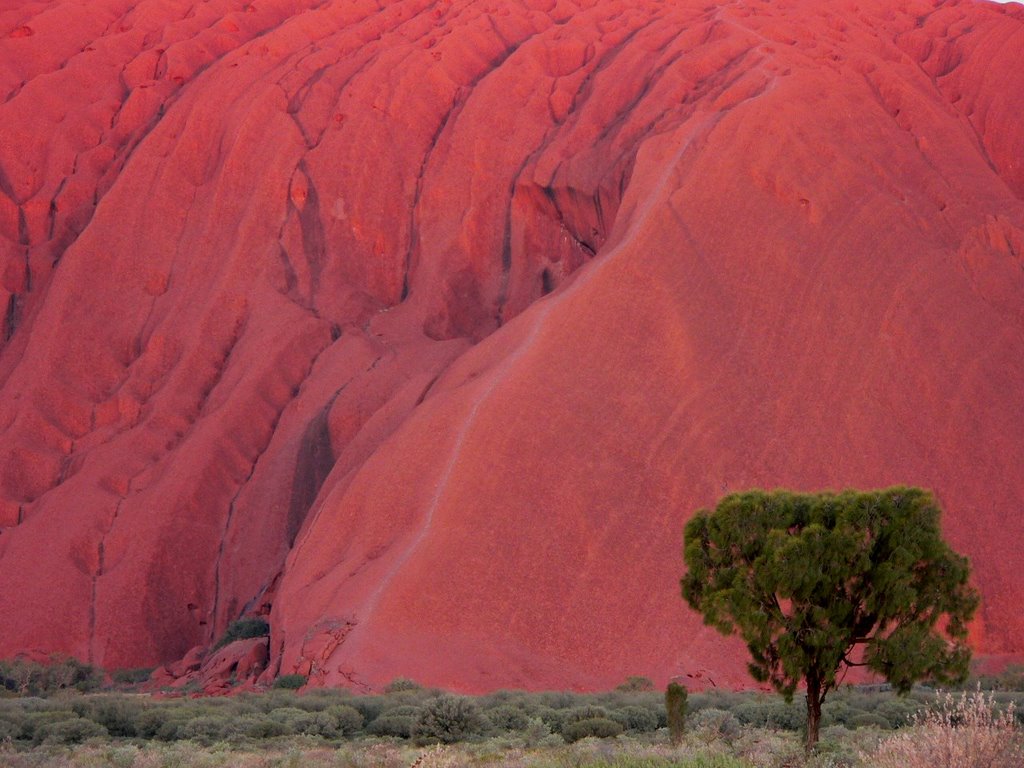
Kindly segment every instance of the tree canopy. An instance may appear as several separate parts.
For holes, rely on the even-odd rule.
[[[769,683],[790,701],[800,682],[806,684],[808,713],[807,748],[817,743],[821,705],[849,667],[864,666],[887,679],[899,693],[908,691],[916,680],[930,679],[944,684],[964,679],[968,671],[967,625],[980,599],[969,583],[969,562],[950,548],[940,533],[940,508],[930,493],[918,488],[894,487],[881,490],[808,493],[758,490],[728,495],[720,500],[714,511],[701,510],[686,524],[684,554],[687,571],[681,582],[683,598],[722,634],[739,633],[750,653],[749,671],[756,680]]]

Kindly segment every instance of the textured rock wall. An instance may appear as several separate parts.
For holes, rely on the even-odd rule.
[[[973,638],[984,655],[1022,655],[1020,551],[1024,548],[1024,122],[1024,11],[977,2],[693,2],[190,0],[17,1],[0,12],[0,298],[6,302],[0,372],[0,656],[26,649],[69,652],[111,668],[169,661],[215,638],[243,611],[271,611],[271,668],[372,689],[398,675],[456,688],[606,686],[633,674],[745,683],[741,647],[723,642],[677,598],[682,524],[693,509],[751,485],[809,488],[912,483],[937,490],[952,543],[972,557],[985,601]]]

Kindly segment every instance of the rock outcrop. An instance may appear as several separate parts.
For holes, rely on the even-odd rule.
[[[586,0],[344,0],[12,0],[0,12],[0,297],[5,303],[0,371],[0,654],[61,651],[109,668],[168,663],[216,640],[243,612],[271,612],[270,670],[373,690],[398,675],[457,689],[611,686],[631,674],[744,684],[743,649],[703,627],[678,596],[682,524],[695,509],[748,486],[816,488],[906,483],[934,488],[945,508],[948,538],[971,558],[984,601],[972,639],[983,656],[1024,656],[1024,517],[1024,9],[981,2],[758,0],[725,3]]]

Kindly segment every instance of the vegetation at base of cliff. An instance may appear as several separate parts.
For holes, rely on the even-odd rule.
[[[634,725],[649,725],[641,704],[624,704],[620,692],[583,697],[571,694],[500,694],[472,699],[422,690],[414,695],[356,697],[334,691],[300,696],[285,691],[246,697],[140,703],[139,697],[95,695],[46,700],[27,698],[0,701],[0,764],[7,768],[379,768],[460,768],[465,765],[498,768],[936,768],[1017,768],[1024,763],[1024,746],[1014,707],[1005,694],[977,692],[957,695],[919,692],[926,709],[897,731],[883,729],[883,714],[859,727],[828,725],[814,753],[805,756],[801,735],[793,730],[742,723],[740,718],[775,698],[752,694],[711,694],[688,720],[685,732],[674,742],[665,727],[627,729],[620,719],[627,711]],[[370,734],[363,711],[375,713],[374,720],[409,718],[411,738]],[[557,711],[560,735],[539,717],[517,719],[514,712],[525,705]],[[851,703],[874,703],[883,712],[891,696],[850,690]],[[611,733],[570,738],[569,734],[601,720]],[[21,744],[13,729],[33,732],[32,745]],[[18,715],[11,703],[24,705]]]
[[[232,642],[243,639],[249,639],[269,636],[270,628],[268,623],[263,617],[247,617],[232,622],[227,628],[223,635],[212,648],[213,651],[225,646]]]
[[[69,690],[85,692],[98,690],[103,684],[105,675],[102,670],[71,657],[53,656],[47,665],[27,659],[0,660],[0,695],[7,694],[34,696],[47,695]]]
[[[420,767],[478,765],[548,768],[651,768],[689,766],[702,768],[776,768],[783,765],[813,768],[868,768],[867,755],[903,760],[902,768],[916,768],[912,755],[950,743],[985,744],[1015,758],[1006,767],[1022,765],[1018,727],[1024,692],[1003,689],[961,695],[972,703],[956,715],[959,699],[918,686],[908,696],[898,696],[885,686],[841,687],[823,708],[822,742],[811,756],[803,755],[803,707],[770,693],[712,691],[688,694],[681,724],[671,730],[665,693],[636,684],[603,693],[501,691],[478,697],[457,696],[404,681],[387,694],[361,695],[339,689],[315,689],[303,693],[282,689],[224,697],[172,698],[125,693],[81,693],[69,687],[48,698],[10,695],[0,699],[0,765],[11,768],[120,766],[126,768],[241,766],[408,766],[420,755],[430,756]],[[997,689],[1020,682],[1020,670],[983,679]],[[957,729],[973,721],[978,726],[966,743]],[[947,711],[930,724],[918,713]],[[1004,768],[998,761],[985,763],[986,768]],[[976,762],[956,763],[971,768]]]

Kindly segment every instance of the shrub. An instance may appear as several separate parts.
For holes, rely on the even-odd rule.
[[[21,731],[21,725],[8,719],[0,719],[0,746],[6,742],[10,742],[20,737]]]
[[[385,711],[386,698],[379,696],[362,696],[353,699],[349,704],[360,713],[365,723],[370,723]]]
[[[541,720],[552,732],[559,731],[562,723],[563,710],[560,710],[544,706],[539,706],[534,713],[534,717]]]
[[[421,743],[439,742],[449,744],[464,740],[468,737],[482,734],[486,729],[488,724],[481,714],[475,703],[468,698],[448,695],[444,695],[436,698],[426,704],[413,726],[412,735]]]
[[[229,723],[225,717],[213,715],[202,715],[190,719],[176,728],[176,739],[190,739],[207,746],[225,737],[229,731]]]
[[[521,731],[528,727],[530,720],[529,716],[520,708],[511,704],[504,704],[485,711],[486,717],[496,729],[508,731]]]
[[[36,739],[49,744],[79,744],[91,738],[101,738],[108,735],[107,730],[101,725],[90,720],[78,718],[45,724],[36,733]]]
[[[64,721],[78,719],[74,712],[66,710],[45,710],[29,712],[21,724],[21,738],[39,745],[45,737],[48,727],[53,724]]]
[[[875,714],[885,718],[888,723],[887,728],[898,728],[912,723],[915,717],[922,707],[922,702],[902,697],[890,699],[879,704],[875,710]]]
[[[729,744],[741,734],[741,726],[736,717],[729,712],[713,708],[707,708],[695,713],[691,721],[694,727],[716,738],[720,738]]]
[[[566,723],[562,729],[562,736],[568,742],[572,743],[588,737],[605,738],[619,736],[623,731],[623,726],[608,717],[593,717]]]
[[[855,728],[872,727],[887,730],[891,730],[892,726],[886,718],[876,713],[865,712],[857,714],[850,718],[849,723],[850,727]]]
[[[296,723],[305,721],[311,714],[305,710],[293,706],[277,707],[266,714],[268,718],[293,726],[294,727]],[[298,732],[298,727],[294,730]]]
[[[732,713],[742,724],[765,728],[772,728],[793,731],[799,731],[805,724],[805,713],[798,705],[786,703],[776,699],[768,700],[753,700],[744,702],[733,708]]]
[[[531,749],[536,746],[543,740],[551,736],[551,730],[542,720],[535,718],[530,720],[522,731],[524,744]]]
[[[849,726],[852,718],[857,715],[866,713],[862,709],[856,708],[846,701],[841,699],[829,702],[823,707],[822,722],[823,727],[840,726]]]
[[[673,681],[667,687],[665,697],[665,703],[670,739],[673,744],[679,744],[682,740],[685,727],[688,691],[683,685]]]
[[[385,713],[379,716],[371,722],[367,728],[368,734],[380,736],[393,736],[403,738],[410,738],[416,720],[415,716]]]
[[[59,691],[72,688],[85,692],[95,690],[102,684],[102,674],[99,670],[72,657],[53,656],[48,663],[44,664],[24,659],[0,660],[0,688],[24,695],[46,695]]]
[[[290,723],[279,720],[267,715],[248,715],[239,720],[231,722],[222,735],[229,736],[240,732],[246,736],[256,739],[264,739],[291,735],[297,732]]]
[[[154,736],[157,740],[164,741],[175,741],[189,738],[187,730],[188,720],[184,718],[172,718],[164,721],[158,728]]]
[[[397,677],[388,684],[384,689],[384,693],[389,694],[407,691],[417,691],[422,690],[422,686],[414,681],[403,677]]]
[[[561,718],[562,724],[566,725],[587,719],[598,718],[610,719],[610,714],[609,710],[602,706],[592,705],[585,705],[571,708],[563,712]]]
[[[142,667],[138,668],[128,668],[115,670],[111,674],[112,680],[116,683],[124,685],[136,685],[147,681],[151,675],[155,668],[149,667]]]
[[[136,702],[117,696],[99,696],[76,701],[73,705],[73,709],[80,717],[89,719],[105,727],[111,736],[118,737],[133,737],[137,735],[137,720],[141,713],[141,705]]]
[[[533,697],[537,703],[539,707],[545,707],[557,710],[560,709],[567,709],[577,705],[579,697],[573,693],[561,691],[545,691],[537,694]]]
[[[229,625],[222,636],[212,648],[216,650],[237,640],[268,636],[270,631],[269,625],[263,617],[249,617],[234,621]]]
[[[95,691],[103,684],[103,671],[72,657],[51,657],[50,663],[44,667],[44,692],[54,692],[70,688],[83,692]]]
[[[972,694],[963,693],[958,699],[948,694],[939,698],[937,709],[916,717],[912,726],[886,739],[870,754],[863,756],[866,763],[876,768],[933,768],[940,766],[951,768],[1018,768],[1024,764],[1024,745],[1015,727],[1013,706],[1003,713],[995,713],[995,700],[978,690]]]
[[[274,680],[273,687],[279,689],[296,690],[305,685],[308,679],[306,676],[298,674],[282,675]]]
[[[324,713],[333,718],[337,737],[349,738],[359,732],[362,728],[364,723],[364,716],[355,708],[345,704],[330,706]]]
[[[159,731],[168,721],[172,720],[172,713],[169,707],[163,706],[155,706],[143,710],[136,719],[135,724],[137,736],[146,739],[151,739],[156,738]]]
[[[236,700],[249,712],[258,712],[267,713],[281,707],[298,707],[304,697],[299,697],[293,689],[275,687],[260,694],[245,694]]]
[[[622,692],[633,692],[650,691],[654,690],[654,683],[650,678],[642,676],[629,676],[626,681],[616,687],[616,690]]]
[[[657,715],[649,709],[633,705],[629,705],[611,713],[611,718],[623,726],[624,730],[638,733],[651,732],[657,730],[659,723]]]
[[[1024,665],[1018,664],[1012,664],[1007,666],[997,678],[995,686],[997,690],[1012,691],[1019,691],[1024,690]]]

